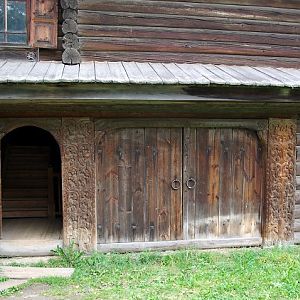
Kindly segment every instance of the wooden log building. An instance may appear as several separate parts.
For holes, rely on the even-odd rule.
[[[299,0],[181,0],[175,1],[141,0],[0,0],[0,138],[1,142],[0,221],[0,255],[45,255],[57,245],[68,245],[72,240],[84,251],[128,251],[149,249],[204,248],[290,244],[300,242],[300,158],[296,156],[300,141],[300,6]]]

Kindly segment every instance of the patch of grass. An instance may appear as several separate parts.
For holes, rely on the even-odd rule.
[[[95,253],[88,257],[82,257],[77,264],[73,277],[69,279],[51,278],[46,278],[34,281],[46,283],[51,286],[49,293],[63,298],[72,298],[72,296],[81,295],[82,299],[200,299],[216,299],[220,300],[233,299],[243,300],[254,299],[300,299],[300,247],[294,247],[267,249],[248,249],[231,251],[223,253],[217,252],[205,252],[194,250],[175,251],[170,253],[148,252],[137,254],[119,254],[115,253],[107,254]],[[61,261],[55,259],[48,264],[58,266]]]
[[[13,295],[30,285],[30,283],[28,282],[21,285],[14,287],[12,287],[6,290],[0,292],[0,297],[9,296]],[[6,277],[4,281],[8,280]]]
[[[81,261],[84,254],[84,252],[77,250],[77,247],[76,247],[74,242],[72,241],[69,246],[65,247],[56,246],[58,247],[54,250],[52,250],[52,251],[54,255],[58,256],[58,260],[61,265],[67,267],[75,267],[80,264]]]

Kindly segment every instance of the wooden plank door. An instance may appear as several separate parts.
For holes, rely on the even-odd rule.
[[[98,243],[175,240],[182,239],[182,129],[172,128],[127,128],[100,132],[100,138],[96,148],[97,204]]]
[[[185,128],[184,133],[184,174],[183,178],[184,184],[183,198],[184,208],[183,216],[184,224],[184,239],[228,237],[247,237],[260,236],[261,230],[261,207],[263,192],[262,152],[256,135],[253,131],[238,129],[223,129]]]

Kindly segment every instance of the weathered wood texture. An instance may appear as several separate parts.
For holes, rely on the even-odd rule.
[[[79,49],[78,28],[77,22],[78,10],[78,0],[61,0],[61,6],[63,10],[62,17],[63,18],[62,29],[63,36],[62,41],[62,46],[64,51],[62,55],[62,62],[66,64],[73,65],[79,64],[81,62]]]
[[[17,146],[7,145],[2,156],[3,158],[2,183],[3,187],[2,191],[3,195],[2,200],[2,212],[4,218],[10,218],[49,217],[55,215],[54,200],[49,201],[48,196],[50,191],[48,188],[48,169],[50,161],[50,151],[49,147],[33,146]]]
[[[62,162],[63,190],[63,214],[64,236],[64,243],[69,244],[72,240],[77,244],[79,248],[87,251],[91,251],[95,249],[96,245],[95,187],[94,152],[94,123],[89,119],[79,119],[63,118],[62,123]]]
[[[184,151],[184,191],[183,195],[185,238],[190,239],[225,237],[259,237],[261,233],[261,208],[263,196],[263,160],[262,151],[256,134],[252,131],[236,129],[206,129],[202,128],[192,129],[186,128],[185,132]]]
[[[261,237],[261,206],[263,191],[262,153],[256,135],[250,131],[239,129],[220,129],[142,128],[126,128],[128,129],[102,130],[97,132],[98,138],[96,149],[97,206],[98,243],[138,242],[238,237]]]
[[[177,128],[170,129],[142,128],[125,129],[108,132],[104,131],[98,132],[99,137],[96,148],[97,188],[97,202],[98,242],[116,242],[149,241],[182,239],[182,219],[181,188],[174,191],[171,187],[172,179],[182,181],[181,166],[181,142],[182,130]]]
[[[225,1],[175,1],[125,0],[101,1],[87,0],[79,2],[78,13],[78,34],[81,46],[81,51],[83,60],[136,61],[193,62],[236,64],[279,65],[300,66],[300,41],[299,37],[300,29],[300,13],[299,4],[292,0],[286,1],[284,6],[281,1],[274,0],[260,2],[256,0],[242,1],[229,0]]]
[[[294,234],[294,229],[295,188],[296,162],[296,121],[291,119],[269,119],[268,147],[268,154],[266,168],[266,191],[264,213],[264,242],[266,245],[273,244],[288,243],[293,242]]]
[[[295,207],[295,222],[294,226],[295,236],[295,241],[296,243],[300,243],[300,123],[298,120],[297,127],[297,135],[296,154],[296,188]]]

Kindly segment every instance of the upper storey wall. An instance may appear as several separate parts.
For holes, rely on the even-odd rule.
[[[190,62],[285,66],[300,67],[300,1],[296,0],[185,0],[178,1],[137,0],[81,0],[79,4],[78,17],[78,34],[80,39],[82,60],[139,61]]]

